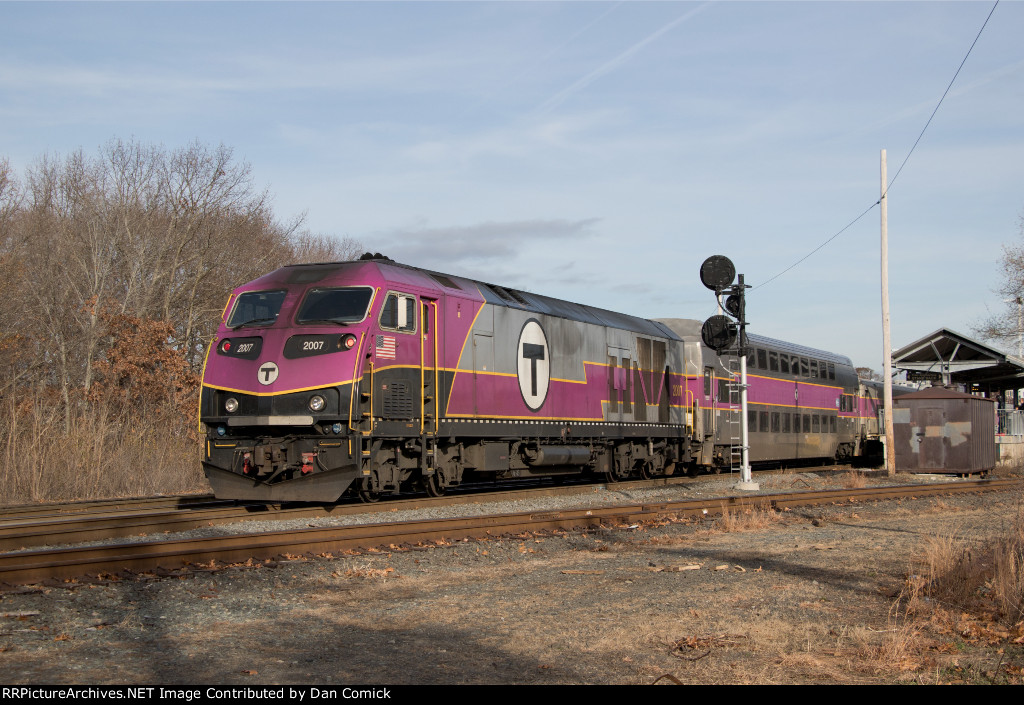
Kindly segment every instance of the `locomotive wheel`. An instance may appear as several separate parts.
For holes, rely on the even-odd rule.
[[[644,480],[651,480],[654,476],[652,465],[650,461],[640,461],[638,464],[638,470],[640,478]]]
[[[358,495],[360,500],[365,503],[375,503],[380,501],[382,495],[378,491],[371,489],[365,485],[358,490]]]
[[[436,472],[422,479],[423,490],[431,497],[439,497],[445,494],[445,488],[441,486],[440,482],[438,478],[438,473]]]

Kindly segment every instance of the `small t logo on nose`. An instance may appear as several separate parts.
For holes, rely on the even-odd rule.
[[[279,374],[279,367],[273,362],[264,363],[259,369],[258,374],[258,381],[263,385],[270,385],[276,380]]]

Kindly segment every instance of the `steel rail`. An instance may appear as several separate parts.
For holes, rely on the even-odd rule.
[[[56,518],[78,514],[94,515],[111,514],[145,510],[175,510],[196,507],[213,507],[236,506],[241,503],[237,500],[218,500],[211,494],[186,494],[179,495],[91,500],[55,503],[0,505],[0,526],[32,519]],[[655,483],[670,484],[680,482],[696,482],[705,478],[712,479],[721,475],[712,474],[694,477],[679,475],[659,477],[649,481],[637,480],[626,480],[607,487],[631,487],[638,483]],[[831,465],[801,466],[758,470],[759,474],[818,472],[848,469],[850,465],[830,464]],[[511,490],[533,489],[522,480],[516,480],[503,483],[480,483],[479,488],[492,492],[506,486]],[[568,486],[602,487],[606,483],[597,483],[587,479],[573,483],[574,477],[567,477],[562,480]],[[462,496],[449,494],[448,497]],[[469,492],[477,488],[469,487]],[[270,506],[274,503],[264,503]]]
[[[262,503],[212,502],[210,507],[198,504],[183,508],[160,511],[148,509],[149,503],[125,504],[125,511],[113,511],[104,505],[95,514],[84,510],[72,514],[0,520],[0,552],[158,533],[183,531],[214,525],[253,520],[283,520],[297,518],[356,515],[365,513],[467,503],[502,501],[510,499],[586,493],[604,485],[578,484],[570,486],[519,489],[496,492],[450,495],[434,498],[420,496],[393,500],[383,504],[352,503],[348,504],[287,506]],[[633,481],[614,486],[626,489],[692,482],[690,478],[658,478],[648,481]]]
[[[149,509],[160,510],[183,509],[188,507],[237,504],[234,500],[218,500],[211,494],[204,495],[180,495],[94,500],[58,503],[30,504],[0,506],[0,526],[8,523],[24,521],[36,518],[58,517],[85,514],[92,515]]]
[[[26,584],[48,579],[68,579],[90,574],[111,574],[123,571],[146,571],[174,569],[191,564],[226,564],[272,558],[283,555],[336,553],[340,551],[414,544],[423,542],[489,538],[545,530],[573,530],[604,525],[629,524],[670,516],[717,515],[727,510],[758,506],[782,509],[805,505],[1010,489],[1022,486],[1017,479],[990,479],[928,485],[911,485],[709,498],[579,509],[426,520],[414,520],[335,527],[324,527],[186,540],[165,540],[106,546],[52,549],[0,555],[0,583]]]
[[[0,506],[0,532],[6,527],[38,521],[42,523],[68,521],[73,517],[91,518],[105,516],[116,519],[134,512],[153,511],[173,512],[178,511],[235,507],[261,507],[269,511],[276,511],[282,508],[281,504],[268,502],[242,502],[238,500],[218,500],[212,495],[181,495],[77,501],[73,502]],[[560,492],[559,488],[627,488],[659,486],[712,479],[721,475],[708,475],[695,477],[675,475],[644,480],[627,480],[616,483],[595,483],[592,479],[566,478],[557,487],[547,486],[538,488],[521,480],[501,483],[481,483],[444,495],[451,502],[480,501],[474,493],[488,492],[497,497],[504,491],[527,493],[533,491],[555,494]],[[761,469],[758,474],[797,473],[843,470],[850,466],[832,464],[824,466],[791,467],[779,469]],[[410,497],[400,497],[386,500],[389,507],[396,502],[410,501]],[[245,510],[239,508],[240,516],[244,518]],[[14,535],[17,531],[8,531],[7,535]],[[357,502],[355,506],[369,506]]]

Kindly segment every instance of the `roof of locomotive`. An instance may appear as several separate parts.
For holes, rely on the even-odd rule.
[[[376,268],[385,281],[441,290],[450,295],[460,295],[472,298],[481,298],[488,304],[527,311],[597,325],[627,330],[649,336],[679,340],[679,336],[670,328],[660,322],[501,286],[459,276],[444,274],[378,257],[345,262],[288,265],[246,284],[245,288],[313,283],[322,281],[328,284],[330,276],[340,271],[371,267]]]

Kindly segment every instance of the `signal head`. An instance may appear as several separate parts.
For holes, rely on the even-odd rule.
[[[701,282],[708,288],[716,291],[720,291],[731,285],[736,274],[735,266],[728,257],[718,255],[714,255],[705,260],[700,269]]]
[[[739,294],[731,294],[726,299],[724,306],[725,310],[732,316],[737,319],[741,318],[742,311],[741,310],[741,298]]]
[[[725,315],[715,315],[706,320],[702,327],[701,336],[705,345],[719,353],[733,345],[737,337],[737,325]]]

